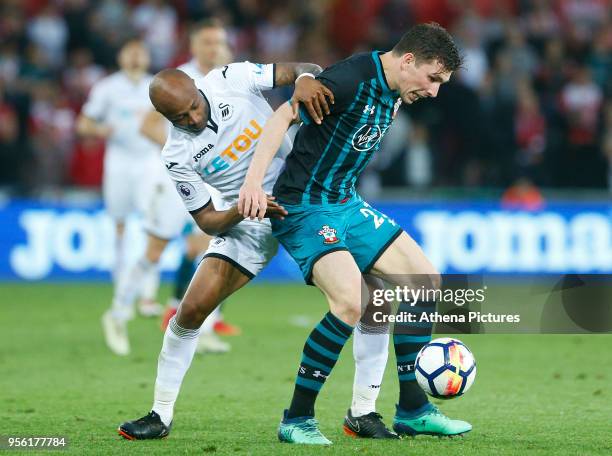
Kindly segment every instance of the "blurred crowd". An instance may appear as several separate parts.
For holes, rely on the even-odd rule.
[[[355,52],[390,49],[408,27],[414,23],[434,21],[446,27],[455,37],[465,58],[464,68],[440,91],[439,97],[402,108],[393,128],[386,135],[383,148],[360,181],[363,192],[373,195],[386,187],[507,187],[518,181],[539,187],[612,189],[612,16],[609,0],[283,0],[0,0],[0,186],[24,195],[76,187],[98,188],[101,180],[104,143],[75,136],[75,120],[93,83],[116,69],[115,53],[125,38],[139,33],[151,50],[152,72],[189,61],[188,30],[192,23],[211,16],[220,18],[228,29],[234,59],[261,62],[288,61],[311,61],[324,67]],[[272,94],[272,104],[277,104],[291,92]]]

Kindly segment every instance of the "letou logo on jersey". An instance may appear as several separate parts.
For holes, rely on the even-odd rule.
[[[201,169],[202,174],[208,176],[227,169],[231,167],[234,163],[238,162],[242,155],[253,147],[260,136],[262,132],[262,128],[256,119],[249,120],[249,125],[242,130],[219,155],[215,157]]]

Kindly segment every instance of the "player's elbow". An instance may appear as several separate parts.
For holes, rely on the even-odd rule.
[[[227,230],[226,227],[208,217],[204,216],[195,217],[198,227],[206,234],[210,236],[216,236],[222,233]]]
[[[151,111],[143,119],[139,129],[140,134],[150,140],[162,146],[163,146],[166,140],[165,127],[162,116],[155,111]]]
[[[139,129],[139,133],[144,137],[151,141],[156,142],[154,143],[159,143],[156,133],[151,127],[150,125],[146,124],[143,123]]]
[[[199,217],[194,215],[195,220],[198,227],[206,234],[210,236],[215,236],[219,234],[219,227],[217,227],[215,223],[213,223],[206,217]]]
[[[77,118],[76,126],[75,130],[77,135],[82,136],[87,136],[89,129],[88,127],[90,123],[89,119],[82,115],[79,115],[78,120]]]
[[[199,224],[200,229],[206,234],[213,237],[217,236],[223,232],[224,231],[217,227],[209,225],[210,224]]]

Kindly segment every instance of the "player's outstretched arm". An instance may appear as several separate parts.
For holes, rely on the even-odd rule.
[[[315,123],[319,124],[322,122],[324,114],[329,116],[330,112],[329,103],[334,104],[334,97],[333,92],[314,77],[323,71],[320,66],[310,63],[277,63],[275,66],[275,86],[279,86],[295,84],[295,89],[292,97],[293,117],[297,120],[299,111],[299,104],[303,103]]]
[[[151,110],[144,117],[140,129],[140,133],[147,138],[162,147],[163,147],[167,139],[167,130],[165,119],[161,113]]]
[[[225,211],[217,211],[214,206],[211,200],[209,204],[202,209],[196,212],[191,214],[200,229],[209,235],[214,236],[227,231],[232,227],[244,219],[235,206]]]
[[[321,73],[322,69],[319,65],[311,63],[295,62],[287,62],[283,63],[275,63],[274,83],[275,87],[295,84],[298,78],[303,75],[310,75],[313,77]]]
[[[82,114],[80,114],[77,120],[76,125],[76,131],[79,136],[88,137],[92,137],[104,139],[108,138],[112,132],[112,128],[108,126]]]
[[[236,206],[224,211],[217,211],[212,201],[206,206],[197,212],[191,214],[200,228],[206,233],[213,236],[226,232],[235,225],[244,220],[244,216],[240,214]],[[287,213],[284,208],[274,201],[274,197],[267,196],[267,208],[265,216],[268,217],[283,219]]]
[[[291,105],[287,102],[278,108],[265,124],[262,134],[258,143],[242,187],[241,187],[239,195],[238,207],[239,213],[245,217],[263,219],[266,213],[267,201],[266,195],[262,187],[262,183],[267,170],[274,156],[278,150],[283,140],[285,134],[288,128],[294,120]]]

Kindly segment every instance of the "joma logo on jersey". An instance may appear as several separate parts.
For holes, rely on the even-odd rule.
[[[354,135],[352,139],[352,143],[354,148],[359,151],[366,151],[371,149],[377,145],[380,141],[382,137],[382,133],[381,128],[377,125],[363,125]]]
[[[214,145],[213,144],[209,144],[206,146],[199,152],[194,156],[193,157],[194,161],[197,163],[200,158],[202,157],[213,148],[214,148]]]
[[[241,154],[249,150],[262,133],[262,128],[254,118],[249,123],[251,127],[246,127],[219,156],[215,157],[207,166],[202,169],[202,173],[208,176],[215,173],[229,168],[233,163],[238,161]]]

